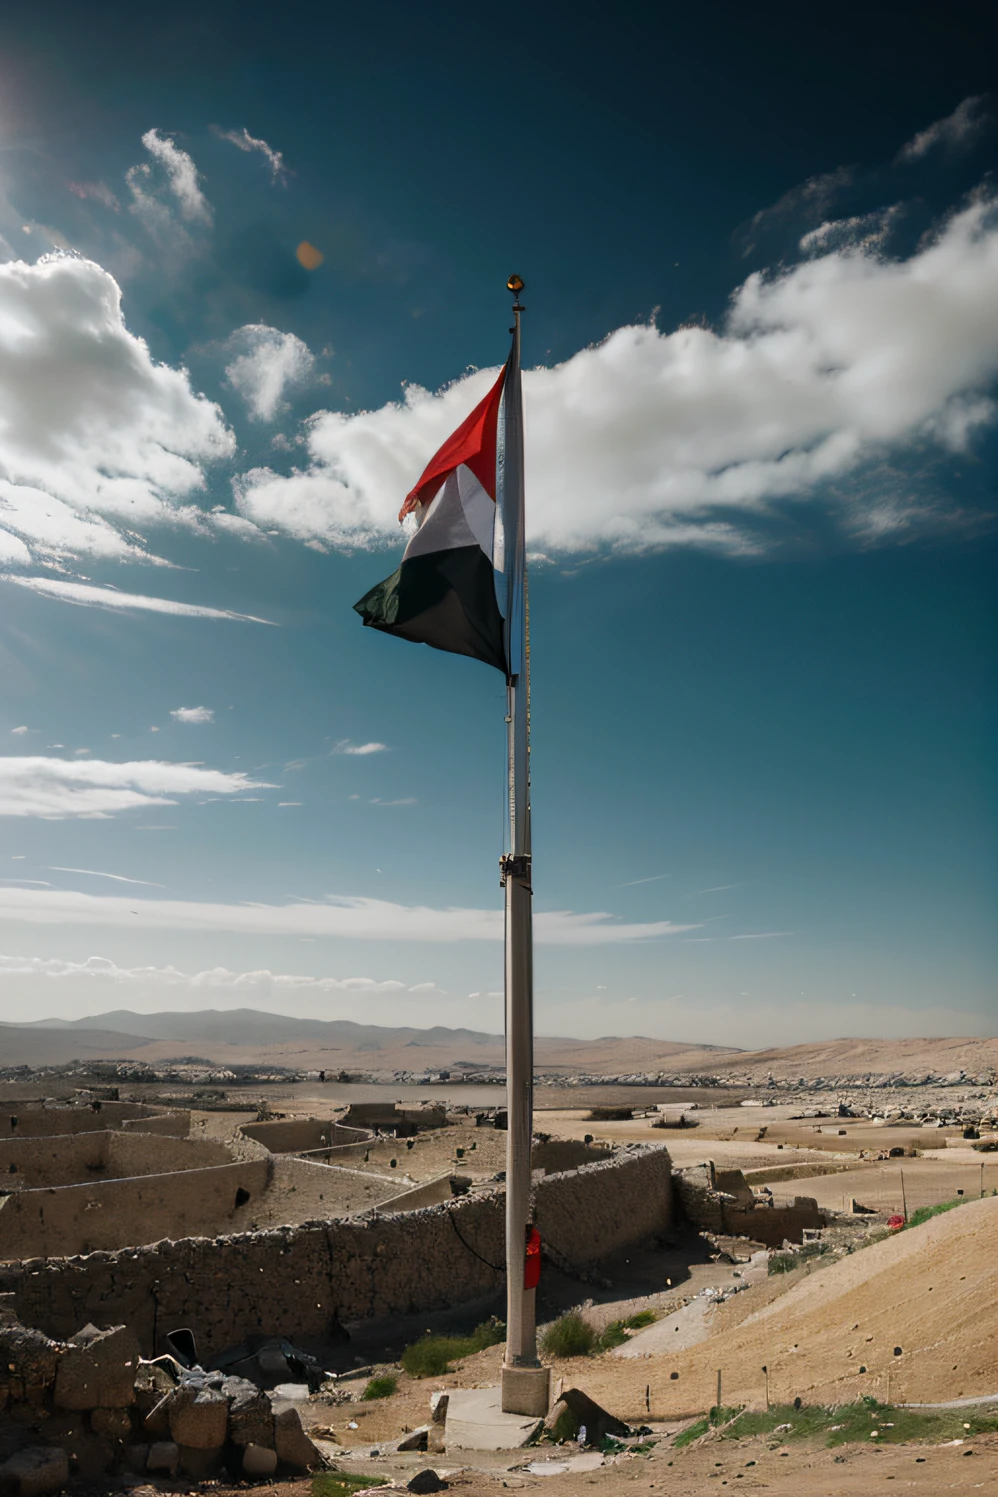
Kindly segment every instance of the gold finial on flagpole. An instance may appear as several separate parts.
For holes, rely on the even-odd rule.
[[[524,283],[521,277],[515,273],[510,275],[507,281],[507,288],[514,296],[514,304],[513,308],[514,312],[525,310],[520,304],[519,299],[519,294],[524,288]]]

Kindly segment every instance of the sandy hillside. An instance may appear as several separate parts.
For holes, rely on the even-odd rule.
[[[586,1390],[629,1418],[640,1413],[646,1384],[651,1384],[653,1409],[665,1416],[701,1410],[715,1401],[716,1369],[722,1369],[724,1402],[759,1406],[765,1399],[764,1365],[769,1367],[772,1401],[789,1401],[798,1395],[807,1403],[846,1403],[870,1393],[886,1401],[888,1371],[892,1401],[929,1401],[998,1393],[998,1197],[965,1205],[805,1276],[784,1294],[775,1279],[728,1302],[715,1312],[709,1339],[681,1353],[626,1362],[623,1373],[602,1358],[585,1377]],[[760,1298],[776,1294],[770,1303],[753,1311]]]
[[[764,1075],[769,1070],[778,1078],[810,1077],[877,1073],[930,1071],[945,1074],[963,1069],[972,1074],[998,1066],[998,1038],[947,1037],[942,1038],[869,1039],[845,1038],[790,1047],[715,1056],[709,1066],[711,1073],[720,1076]],[[678,1071],[694,1068],[694,1057],[688,1056],[676,1062]]]

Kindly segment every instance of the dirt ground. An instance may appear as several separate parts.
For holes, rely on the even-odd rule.
[[[569,1497],[595,1487],[607,1497],[628,1497],[631,1493],[653,1492],[675,1497],[702,1497],[703,1491],[728,1487],[748,1492],[764,1492],[774,1497],[869,1497],[888,1481],[897,1482],[896,1492],[914,1493],[914,1497],[964,1497],[994,1491],[998,1480],[998,1436],[979,1436],[959,1446],[914,1444],[883,1447],[847,1446],[832,1450],[817,1445],[775,1449],[761,1437],[727,1442],[706,1441],[677,1451],[663,1442],[647,1455],[621,1456],[592,1472],[540,1476],[516,1469],[475,1470],[434,1456],[432,1465],[456,1497],[500,1497],[504,1491],[539,1490],[553,1497]],[[255,1486],[256,1497],[309,1497],[312,1483],[306,1480]],[[212,1486],[218,1497],[244,1497],[246,1487]],[[431,1457],[423,1456],[412,1472],[431,1464]],[[536,1458],[541,1452],[523,1452],[523,1456]]]
[[[706,1337],[677,1351],[625,1358],[609,1355],[553,1361],[553,1376],[578,1387],[630,1424],[698,1416],[715,1402],[717,1371],[722,1371],[722,1402],[765,1408],[767,1367],[772,1403],[845,1404],[869,1394],[886,1403],[928,1403],[998,1394],[998,1305],[995,1246],[998,1229],[998,1197],[974,1202],[822,1267],[819,1260],[790,1274],[765,1278],[707,1313]],[[384,1401],[302,1410],[306,1424],[324,1423],[340,1446],[363,1452],[427,1421],[430,1394],[437,1388],[498,1385],[503,1348],[493,1347],[461,1362],[452,1374],[417,1382],[400,1373],[398,1393]],[[711,1264],[702,1275],[715,1278],[720,1268],[732,1282],[733,1269]],[[631,1310],[618,1300],[615,1314]],[[594,1322],[605,1319],[595,1307]]]

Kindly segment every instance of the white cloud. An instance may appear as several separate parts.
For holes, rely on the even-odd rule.
[[[228,904],[135,897],[96,896],[70,891],[47,891],[7,888],[0,890],[0,918],[36,924],[78,924],[135,929],[213,931],[294,936],[449,943],[468,941],[497,942],[503,940],[503,915],[501,909],[435,908],[410,906],[359,896],[331,896],[324,902]],[[590,946],[660,939],[700,927],[663,921],[623,924],[606,912],[580,913],[561,911],[534,915],[535,942],[551,946]]]
[[[126,175],[126,181],[132,194],[134,210],[152,227],[159,227],[168,209],[164,206],[163,195],[174,199],[182,219],[191,224],[209,226],[212,221],[212,209],[201,189],[199,173],[191,156],[176,145],[172,138],[161,135],[155,127],[142,135],[142,143],[153,159],[153,164],[143,163],[130,168]]]
[[[966,143],[979,131],[986,119],[983,96],[972,96],[963,100],[951,115],[937,121],[915,136],[903,146],[897,158],[899,162],[913,162],[921,159],[938,146],[953,148]]]
[[[230,773],[157,761],[134,761],[118,764],[102,760],[70,761],[40,756],[0,757],[0,815],[51,819],[74,818],[106,818],[120,811],[146,806],[176,804],[176,796],[195,794],[233,796],[253,788],[271,788],[241,772]]]
[[[178,722],[188,724],[201,724],[213,722],[215,714],[213,709],[202,706],[188,708],[184,707],[171,710],[170,716]]]
[[[626,553],[690,543],[736,553],[764,547],[754,526],[778,501],[823,495],[850,474],[857,480],[842,512],[845,525],[870,535],[869,517],[881,509],[878,484],[862,489],[861,470],[923,439],[957,450],[996,413],[985,392],[998,370],[998,224],[994,200],[982,196],[954,216],[907,260],[887,260],[862,246],[839,249],[771,276],[752,274],[736,292],[721,331],[693,327],[663,334],[653,326],[625,327],[556,367],[525,372],[529,539],[561,554],[608,548]],[[320,411],[308,425],[309,466],[286,477],[258,468],[236,481],[237,508],[261,527],[282,529],[308,543],[345,548],[400,542],[397,506],[428,458],[494,381],[495,370],[478,370],[435,394],[413,385],[402,402],[354,415]],[[883,515],[887,529],[904,521],[902,516]]]
[[[112,276],[91,261],[58,253],[30,265],[19,260],[0,265],[0,553],[0,560],[24,564],[31,556],[54,558],[67,554],[109,557],[145,556],[145,542],[137,527],[158,523],[208,526],[203,512],[183,500],[204,486],[204,465],[232,454],[235,442],[218,407],[192,390],[187,372],[154,362],[146,343],[128,331],[122,315],[120,289]]]
[[[381,981],[362,977],[341,979],[279,974],[264,970],[237,973],[221,966],[188,975],[172,966],[159,968],[150,966],[125,968],[106,958],[94,956],[82,962],[0,955],[0,975],[34,975],[58,978],[90,977],[123,984],[139,981],[161,983],[166,986],[186,985],[203,988],[288,987],[360,993],[402,991],[406,984],[396,980]],[[422,988],[433,989],[435,984],[425,984]]]
[[[259,421],[271,421],[284,407],[283,397],[288,388],[305,380],[314,366],[314,358],[306,344],[296,336],[265,325],[247,325],[237,331],[228,341],[227,349],[235,355],[225,370],[229,383],[245,400],[252,416]]]
[[[13,736],[22,736],[26,734],[30,731],[26,724],[12,728],[10,731]]]
[[[853,184],[854,174],[850,167],[840,166],[829,172],[812,177],[792,187],[773,204],[758,211],[736,237],[740,240],[744,258],[756,251],[758,238],[763,237],[775,230],[784,230],[791,224],[820,221],[826,216],[836,198]]]
[[[357,744],[348,739],[342,739],[335,744],[332,750],[334,754],[354,756],[368,756],[372,754],[388,751],[388,746],[382,743],[374,741]]]
[[[830,251],[846,249],[859,249],[872,252],[882,250],[902,210],[902,204],[896,204],[862,215],[826,221],[803,235],[799,242],[799,248],[804,255],[826,254]]]
[[[215,135],[232,144],[242,151],[248,153],[258,152],[264,158],[270,167],[271,179],[274,184],[286,184],[289,172],[284,163],[282,153],[273,149],[265,140],[251,136],[247,129],[226,131],[213,126]]]
[[[101,878],[129,884],[142,885],[147,887],[164,888],[164,885],[145,880],[141,880],[106,872],[76,868],[66,867],[58,865],[49,865],[48,871],[56,871]]]
[[[254,616],[166,599],[120,592],[115,589],[84,584],[64,582],[47,578],[0,573],[0,580],[15,584],[45,596],[74,605],[116,610],[129,610],[136,609],[183,616],[255,622],[276,627],[271,621]]]
[[[93,200],[114,211],[119,211],[119,204],[115,195],[104,182],[80,182],[68,181],[66,185],[69,191],[74,195],[83,200]]]

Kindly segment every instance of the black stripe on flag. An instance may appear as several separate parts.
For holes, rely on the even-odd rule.
[[[369,591],[354,607],[366,626],[444,651],[470,656],[507,673],[503,634],[503,622],[496,599],[493,564],[478,544],[423,553],[404,559],[397,571]]]

